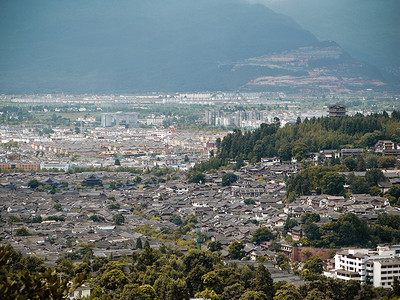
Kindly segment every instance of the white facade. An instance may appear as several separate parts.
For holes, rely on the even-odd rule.
[[[338,252],[335,256],[335,270],[337,270],[336,275],[337,279],[350,280],[350,279],[357,280],[362,282],[366,282],[366,263],[369,258],[367,249],[350,249],[344,251]]]
[[[55,169],[62,170],[66,172],[68,171],[71,166],[69,165],[71,164],[65,163],[47,162],[42,162],[40,165],[40,169]]]
[[[390,288],[392,283],[393,283],[394,277],[400,277],[400,260],[397,256],[397,258],[387,259],[379,259],[375,260],[371,263],[367,264],[368,268],[367,267],[368,274],[371,279],[371,283],[376,287]]]
[[[83,285],[78,288],[72,292],[69,296],[69,299],[73,300],[74,299],[79,299],[90,296],[91,294],[91,289],[90,287],[83,284]]]
[[[137,125],[138,119],[138,114],[135,112],[118,112],[116,113],[105,113],[101,115],[101,123],[102,127],[118,126],[123,125],[127,125],[135,127]]]
[[[368,249],[348,249],[338,252],[335,256],[335,269],[330,272],[325,273],[326,276],[333,277],[344,280],[356,280],[362,283],[369,283],[376,287],[390,288],[393,281],[394,277],[400,277],[400,245],[395,245],[391,246],[378,246],[376,250]]]

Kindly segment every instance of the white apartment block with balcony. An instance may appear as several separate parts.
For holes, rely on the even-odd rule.
[[[336,277],[339,279],[348,280],[353,279],[362,282],[366,282],[366,263],[369,258],[368,253],[368,249],[348,249],[337,253],[334,258],[335,260],[335,265]]]
[[[334,257],[335,261],[334,269],[324,274],[326,276],[344,280],[356,280],[362,283],[369,283],[376,287],[390,288],[393,281],[394,277],[400,277],[400,245],[394,245],[390,246],[379,246],[375,249],[346,249],[338,252]]]

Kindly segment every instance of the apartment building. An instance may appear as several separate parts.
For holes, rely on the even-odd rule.
[[[390,288],[392,283],[393,283],[394,277],[400,277],[400,258],[396,257],[397,258],[385,259],[377,259],[371,262],[367,262],[367,275],[369,280],[373,285],[377,287]]]
[[[134,127],[137,125],[138,119],[138,114],[135,112],[119,112],[115,113],[105,113],[101,115],[101,123],[102,127],[123,126],[127,126]]]
[[[375,249],[346,249],[338,252],[334,258],[334,269],[324,274],[327,276],[345,280],[356,280],[362,283],[368,283],[376,287],[390,288],[394,278],[400,276],[400,245],[393,245],[389,246],[379,246]]]

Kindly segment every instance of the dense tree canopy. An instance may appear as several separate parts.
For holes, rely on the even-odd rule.
[[[338,220],[323,224],[320,226],[313,222],[306,222],[303,226],[306,238],[305,243],[309,243],[314,246],[318,247],[333,248],[342,246],[367,245],[371,242],[372,238],[370,234],[370,228],[365,220],[358,217],[352,213],[346,213],[341,215]]]
[[[228,248],[229,256],[232,259],[242,259],[245,255],[245,251],[243,250],[245,246],[244,244],[240,242],[235,241],[231,243]]]
[[[366,116],[359,114],[342,118],[332,118],[326,117],[307,119],[302,123],[298,122],[279,128],[279,124],[262,124],[257,130],[244,132],[237,130],[226,136],[218,144],[219,151],[216,157],[211,158],[208,162],[199,165],[194,168],[202,171],[216,169],[227,164],[230,159],[237,160],[248,160],[254,163],[259,161],[263,157],[279,156],[283,160],[289,160],[294,156],[298,161],[306,158],[307,153],[320,151],[325,149],[362,148],[372,147],[379,139],[389,139],[395,142],[400,142],[400,134],[397,129],[400,125],[400,121],[397,117],[400,112],[394,111],[391,118],[387,113],[377,113]],[[378,160],[372,158],[364,162],[349,157],[346,164],[351,170],[378,167]],[[380,167],[391,167],[395,163],[393,158],[383,158],[379,160]]]
[[[171,248],[167,248],[162,251],[149,248],[143,251],[135,252],[132,258],[122,257],[118,260],[96,257],[91,260],[76,263],[64,258],[59,260],[54,269],[46,269],[41,259],[35,256],[25,257],[8,245],[0,247],[0,292],[12,299],[66,299],[72,287],[68,283],[71,278],[76,287],[83,283],[84,277],[88,279],[92,288],[92,293],[89,299],[133,299],[146,300],[150,299],[177,300],[186,300],[192,297],[205,297],[209,299],[229,300],[250,299],[256,300],[317,299],[352,300],[385,297],[389,299],[397,294],[399,289],[393,290],[384,290],[363,286],[354,281],[344,281],[318,276],[322,270],[322,262],[318,256],[311,256],[303,267],[305,278],[309,281],[298,288],[292,284],[281,281],[274,284],[269,270],[261,263],[255,268],[251,265],[238,266],[234,264],[223,264],[220,255],[206,251],[194,250],[185,255]],[[380,222],[397,226],[398,220],[394,217],[382,216]]]

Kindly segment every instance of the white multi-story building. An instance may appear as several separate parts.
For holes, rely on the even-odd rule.
[[[344,280],[356,280],[362,283],[369,283],[376,287],[390,288],[393,281],[394,277],[400,277],[400,245],[393,245],[391,246],[379,246],[375,249],[348,249],[338,252],[335,256],[335,266],[333,270],[325,273],[326,276],[333,277]]]
[[[337,253],[334,258],[335,260],[335,270],[337,279],[349,280],[351,279],[360,281],[361,282],[366,282],[366,263],[369,258],[368,254],[369,250],[367,249],[348,249]]]
[[[370,282],[376,287],[390,288],[392,283],[393,283],[394,277],[400,277],[400,260],[397,256],[396,258],[384,259],[377,259],[371,262],[367,262],[367,273],[370,278]]]
[[[62,170],[66,172],[71,168],[71,164],[67,163],[57,162],[44,162],[40,163],[40,168],[41,170],[46,169],[55,169]]]
[[[138,119],[138,114],[135,112],[118,112],[114,113],[105,113],[101,115],[101,123],[102,127],[120,126],[121,125],[134,127],[137,125]]]

